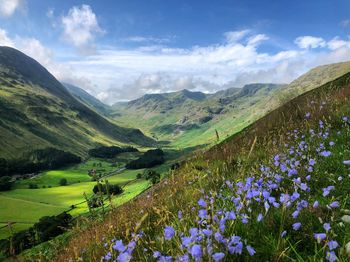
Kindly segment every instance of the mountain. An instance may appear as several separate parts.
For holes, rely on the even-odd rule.
[[[267,107],[260,102],[270,96],[284,86],[275,84],[251,84],[240,88],[232,88],[225,90],[219,91],[213,94],[208,94],[186,90],[176,92],[159,94],[147,94],[140,98],[126,103],[119,103],[114,105],[112,116],[118,122],[128,126],[133,127],[137,124],[145,132],[156,138],[174,141],[179,145],[183,143],[187,146],[201,144],[211,142],[216,139],[215,129],[219,130],[221,134],[228,135],[226,125],[243,118],[248,121],[249,117],[243,113],[250,111],[246,108],[255,108],[256,105]],[[227,124],[222,124],[224,120]]]
[[[99,113],[107,116],[110,110],[110,107],[91,95],[83,89],[79,87],[66,83],[62,83],[63,85],[69,92],[72,95],[81,102],[88,106],[92,109]]]
[[[153,140],[143,135],[140,130],[120,127],[95,112],[72,96],[63,85],[59,82],[42,66],[36,61],[17,50],[7,47],[0,47],[0,157],[11,158],[38,148],[51,147],[67,150],[82,156],[86,155],[88,149],[99,144],[123,144],[146,145],[152,144]]]

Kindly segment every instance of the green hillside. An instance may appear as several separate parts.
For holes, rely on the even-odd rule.
[[[110,110],[110,107],[99,100],[81,88],[78,87],[67,83],[62,83],[71,94],[77,99],[91,108],[99,113],[107,116]]]
[[[265,105],[277,90],[283,87],[283,85],[267,84],[251,84],[245,86],[241,89],[237,88],[233,88],[212,94],[207,94],[185,90],[177,92],[161,94],[149,94],[127,103],[121,103],[114,105],[114,113],[111,114],[117,122],[130,127],[137,125],[146,133],[160,140],[166,140],[171,141],[174,146],[181,147],[186,147],[204,144],[210,144],[216,141],[216,129],[221,137],[225,137],[240,130],[241,128],[260,116],[266,111],[260,112],[260,108],[267,109]]]
[[[335,261],[335,256],[341,261],[348,261],[349,256],[345,250],[349,244],[350,229],[348,225],[350,204],[347,192],[350,185],[349,175],[350,155],[349,141],[350,137],[349,114],[350,72],[304,94],[299,96],[268,114],[248,127],[209,150],[198,153],[160,183],[133,201],[111,212],[102,223],[94,223],[85,230],[75,230],[71,239],[63,249],[57,245],[45,247],[56,256],[55,261],[65,261],[71,259],[75,261],[106,261],[126,257],[134,261],[177,261],[259,261]]]
[[[145,136],[139,130],[119,127],[86,106],[73,97],[46,69],[33,59],[14,49],[7,47],[0,47],[0,157],[9,158],[19,157],[23,154],[38,148],[55,147],[69,151],[85,157],[88,149],[93,147],[97,144],[124,144],[147,145],[153,144],[153,140]]]

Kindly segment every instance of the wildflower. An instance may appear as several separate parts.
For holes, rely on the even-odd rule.
[[[178,213],[178,219],[181,220],[182,220],[183,216],[183,214],[181,210],[179,210]]]
[[[281,234],[281,238],[283,238],[287,235],[287,231],[283,231]]]
[[[131,259],[132,258],[131,255],[130,255],[127,253],[120,253],[118,257],[117,258],[117,262],[129,262]]]
[[[193,257],[197,260],[200,260],[202,256],[202,250],[200,245],[196,244],[197,245],[193,245],[191,249],[191,253],[192,257]]]
[[[250,256],[253,256],[256,252],[254,248],[248,245],[247,244],[246,248]]]
[[[326,256],[326,260],[332,262],[336,261],[337,260],[337,256],[336,256],[334,251],[330,251],[332,252],[327,252]]]
[[[216,262],[221,261],[225,256],[225,254],[221,252],[217,253],[216,253],[212,255],[213,260]]]
[[[336,144],[332,141],[330,141],[329,144],[330,146],[334,146]]]
[[[204,235],[208,237],[212,235],[212,230],[206,229],[204,229],[203,232]]]
[[[339,202],[337,201],[335,201],[333,202],[329,205],[331,208],[338,208],[339,206]]]
[[[118,242],[117,240],[113,246],[113,249],[119,252],[124,252],[126,248],[123,244],[122,240],[118,240]]]
[[[300,229],[301,225],[301,223],[299,222],[297,222],[292,225],[293,229],[293,230],[298,231]]]
[[[324,222],[323,227],[326,231],[327,233],[331,228],[331,227],[329,223],[325,223]]]
[[[202,209],[198,211],[198,217],[202,219],[205,219],[207,216],[207,210],[203,209]]]
[[[153,257],[156,258],[160,257],[161,255],[162,254],[158,251],[156,251],[153,253]]]
[[[346,160],[342,162],[345,164],[346,165],[350,165],[350,160]]]
[[[164,229],[164,236],[166,240],[168,240],[172,239],[175,234],[175,232],[174,228],[173,228],[170,226],[166,226]]]
[[[292,216],[294,219],[298,217],[299,215],[299,211],[297,210],[293,212],[292,215]]]
[[[344,122],[348,122],[348,117],[347,116],[343,116],[342,119]]]
[[[307,118],[305,119],[310,119],[311,115],[310,111],[309,113],[308,111],[305,116]]]
[[[263,216],[260,212],[257,218],[258,223],[259,222],[262,221],[263,217]]]
[[[104,260],[108,261],[111,260],[112,256],[111,252],[109,252],[104,256]]]
[[[189,247],[192,242],[192,239],[189,237],[182,237],[181,240],[182,241],[182,245],[187,248]]]
[[[330,250],[332,250],[336,249],[339,245],[337,242],[337,241],[332,240],[328,242],[328,246]]]
[[[328,157],[332,154],[331,153],[330,151],[325,151],[327,150],[323,151],[319,154],[324,157]]]
[[[204,199],[202,198],[198,201],[198,205],[204,208],[207,206],[207,205]]]
[[[315,233],[314,236],[316,240],[317,238],[317,242],[319,243],[327,237],[325,233]]]

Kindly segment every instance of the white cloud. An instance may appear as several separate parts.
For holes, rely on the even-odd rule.
[[[4,30],[0,28],[0,46],[8,46],[13,47],[14,45],[13,41],[7,36],[7,32]]]
[[[329,49],[334,50],[344,47],[350,48],[350,40],[346,41],[347,40],[343,40],[338,37],[336,37],[334,38],[327,43],[327,45]]]
[[[163,38],[158,38],[150,36],[151,37],[139,36],[132,36],[124,39],[123,40],[127,42],[142,43],[154,43],[158,44],[167,43],[171,41],[171,38],[167,37]]]
[[[15,12],[17,10],[24,6],[24,0],[0,0],[0,16],[7,17],[8,17],[12,16]]]
[[[247,29],[245,30],[237,31],[233,31],[225,32],[224,35],[226,39],[229,43],[235,43],[240,40],[247,36],[250,32],[251,31]]]
[[[299,48],[306,49],[312,48],[325,47],[326,45],[326,43],[324,39],[319,37],[307,36],[302,36],[295,39],[295,43],[297,44]]]
[[[67,15],[61,18],[61,24],[63,28],[63,39],[76,47],[86,49],[86,48],[91,49],[91,48],[96,37],[96,35],[100,34],[104,32],[100,27],[98,23],[97,18],[95,14],[89,5],[82,5],[81,7],[75,6],[70,9]]]
[[[350,27],[350,19],[346,19],[342,21],[341,21],[340,25],[344,27]]]

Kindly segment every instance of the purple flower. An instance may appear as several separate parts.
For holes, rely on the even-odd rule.
[[[298,231],[300,229],[301,225],[301,223],[299,222],[297,222],[292,225],[293,229],[293,230]]]
[[[117,258],[117,262],[129,262],[131,259],[132,258],[130,254],[126,253],[120,253],[118,257]]]
[[[332,250],[336,249],[339,245],[337,242],[337,241],[332,240],[328,242],[328,246],[330,250]]]
[[[108,260],[107,261],[111,260],[112,256],[111,252],[109,252],[104,256],[104,260]]]
[[[339,202],[337,201],[335,201],[333,202],[329,205],[331,208],[338,208],[339,206]]]
[[[331,153],[330,151],[325,151],[327,150],[323,151],[319,154],[324,157],[328,157],[332,154]]]
[[[212,255],[213,260],[216,262],[221,261],[225,256],[225,254],[221,252],[217,253],[216,253]]]
[[[281,234],[281,238],[283,238],[287,235],[287,231],[283,231]]]
[[[326,231],[327,233],[331,228],[331,227],[329,223],[325,223],[324,222],[323,227]]]
[[[207,210],[206,209],[202,209],[198,211],[198,217],[202,219],[205,219],[207,216]]]
[[[113,246],[113,249],[119,252],[124,252],[126,248],[123,244],[122,240],[118,240],[118,242],[117,240]]]
[[[256,252],[254,248],[248,245],[247,244],[246,248],[250,256],[253,256]]]
[[[263,216],[260,212],[257,218],[258,223],[259,222],[263,220]]]
[[[196,244],[197,245],[193,245],[191,249],[191,253],[192,257],[193,257],[197,260],[200,260],[202,256],[202,250],[200,245]]]
[[[313,208],[317,208],[319,206],[319,202],[316,200],[313,205]]]
[[[155,251],[153,254],[153,258],[157,258],[161,256],[161,253],[159,251]]]
[[[174,228],[170,226],[166,226],[164,229],[164,236],[166,240],[168,240],[172,239],[175,234],[175,232]]]
[[[330,251],[332,252],[327,252],[326,256],[326,260],[332,262],[336,261],[337,260],[337,256],[336,256],[334,251]]]
[[[182,220],[183,216],[183,214],[181,210],[179,210],[178,213],[178,219],[181,220]]]
[[[318,242],[320,242],[326,238],[327,237],[325,233],[315,233],[314,236],[315,240],[316,238]]]
[[[204,229],[203,232],[204,235],[208,237],[212,235],[212,230],[206,229]]]
[[[198,205],[204,208],[207,206],[207,205],[204,199],[202,198],[198,201]]]
[[[299,211],[297,210],[292,213],[292,216],[295,220],[299,215]]]
[[[309,161],[309,165],[312,166],[313,166],[317,163],[316,162],[314,159],[310,159]]]
[[[189,237],[182,237],[181,240],[182,241],[182,245],[187,248],[189,247],[192,242],[192,239]]]
[[[308,111],[305,116],[307,118],[305,119],[310,119],[311,115],[310,111],[309,113]]]
[[[342,119],[344,122],[348,122],[348,117],[347,116],[343,116]]]
[[[346,165],[350,165],[350,160],[346,160],[342,162],[345,164]]]

